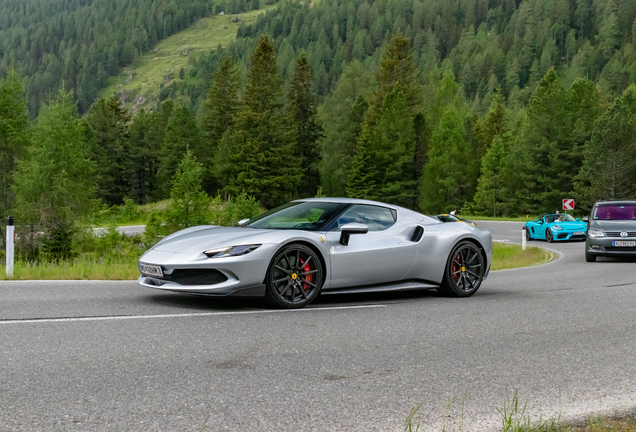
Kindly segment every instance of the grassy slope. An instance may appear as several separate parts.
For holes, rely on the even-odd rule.
[[[237,29],[244,23],[249,24],[256,21],[259,14],[278,5],[270,5],[258,10],[236,15],[217,15],[199,20],[185,30],[159,42],[154,48],[143,55],[134,67],[125,68],[120,74],[109,79],[109,85],[98,93],[99,97],[108,97],[121,92],[128,92],[126,105],[128,109],[136,105],[136,109],[154,107],[157,102],[161,83],[168,86],[175,79],[179,80],[179,72],[182,67],[186,70],[186,80],[195,80],[187,76],[189,56],[196,55],[216,49],[219,45],[226,46],[236,38]],[[183,95],[176,98],[185,100],[189,96]],[[240,22],[232,22],[232,17],[237,17]],[[144,98],[144,102],[140,103],[140,95]]]

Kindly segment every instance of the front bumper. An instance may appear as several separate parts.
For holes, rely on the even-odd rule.
[[[265,295],[265,278],[271,258],[278,248],[279,244],[265,244],[247,255],[224,258],[209,258],[201,253],[194,256],[187,254],[152,249],[146,252],[138,261],[148,264],[161,266],[164,278],[143,274],[138,278],[138,284],[145,287],[171,291],[195,294],[223,296],[232,295]],[[207,277],[198,277],[206,273]]]
[[[635,238],[622,238],[606,237],[604,238],[594,238],[596,239],[587,238],[586,243],[586,250],[588,253],[600,256],[606,256],[625,257],[636,256],[636,247],[621,247],[613,246],[613,241],[632,241],[636,240]]]
[[[575,232],[581,232],[581,230],[573,231],[558,231],[552,230],[553,234],[553,239],[557,241],[578,240],[586,240],[586,235],[584,230],[582,234],[575,234]]]

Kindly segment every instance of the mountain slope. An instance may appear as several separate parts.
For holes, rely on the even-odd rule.
[[[270,5],[262,9],[234,15],[216,15],[198,20],[186,29],[159,42],[150,50],[137,59],[130,67],[123,68],[118,75],[108,78],[107,86],[98,92],[98,97],[109,97],[116,94],[123,103],[134,112],[142,108],[153,109],[162,101],[169,98],[189,105],[193,88],[201,92],[207,87],[210,77],[210,72],[192,67],[193,58],[226,46],[236,39],[237,30],[242,26],[254,23],[260,14],[276,5]]]

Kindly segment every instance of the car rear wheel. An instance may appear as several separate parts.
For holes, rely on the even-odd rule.
[[[586,262],[595,262],[597,258],[598,257],[586,251],[585,254],[585,258]]]
[[[317,297],[324,281],[324,270],[320,259],[313,250],[303,245],[293,244],[281,249],[273,258],[266,277],[266,299],[275,306],[291,309],[304,307]]]
[[[547,242],[552,243],[554,239],[553,240],[553,235],[551,230],[549,229],[547,230],[546,231],[546,238]]]
[[[442,283],[438,290],[441,294],[454,297],[467,297],[473,295],[479,288],[483,279],[486,264],[480,248],[470,241],[463,241],[456,245],[448,258]]]
[[[528,228],[524,228],[525,233],[525,237],[527,241],[530,241],[531,239],[530,230]]]

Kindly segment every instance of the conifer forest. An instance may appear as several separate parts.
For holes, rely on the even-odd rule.
[[[257,10],[267,4],[261,0],[0,0],[0,216],[13,214],[24,223],[46,228],[54,237],[96,210],[130,201],[141,204],[186,197],[187,221],[176,227],[204,223],[196,214],[210,196],[223,201],[240,195],[255,200],[261,208],[272,208],[297,197],[334,196],[373,199],[432,214],[457,210],[465,214],[491,216],[536,215],[558,209],[563,198],[574,198],[582,212],[601,198],[636,198],[636,0],[282,0],[263,12],[254,23],[241,25],[234,40],[209,52],[190,56],[187,68],[165,85],[150,109],[127,108],[116,93],[100,99],[97,94],[120,69],[131,66],[157,42],[184,29],[203,17]]]

